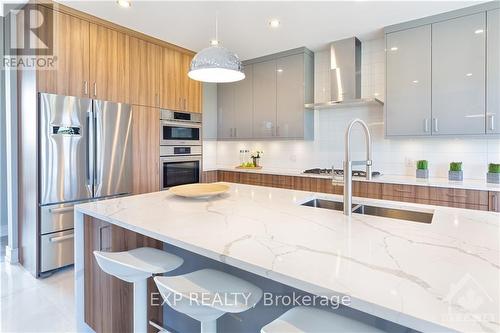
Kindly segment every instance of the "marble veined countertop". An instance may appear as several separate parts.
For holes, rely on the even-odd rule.
[[[212,199],[188,199],[177,197],[166,191],[82,204],[75,207],[77,221],[81,221],[80,212],[193,252],[317,295],[348,295],[352,298],[350,306],[359,310],[420,331],[500,332],[500,214],[496,213],[358,198],[354,198],[354,203],[365,203],[434,213],[432,224],[427,224],[356,214],[349,218],[337,211],[301,206],[300,204],[314,197],[341,200],[340,196],[230,183],[230,192]],[[82,240],[81,235],[76,235],[77,240]]]
[[[500,184],[487,183],[485,179],[465,179],[462,181],[451,181],[447,178],[437,177],[431,177],[427,179],[419,179],[414,176],[400,175],[389,175],[383,174],[374,178],[371,180],[367,180],[363,177],[353,177],[353,180],[358,181],[363,181],[407,185],[428,186],[432,187],[453,188],[500,192]],[[305,174],[298,170],[269,168],[264,167],[261,169],[237,169],[233,167],[217,166],[219,167],[203,169],[204,171],[219,170],[226,171],[247,172],[254,173],[271,174],[291,176],[297,176],[319,178],[326,178],[331,179],[331,176],[314,174]],[[337,184],[343,185],[342,180]]]

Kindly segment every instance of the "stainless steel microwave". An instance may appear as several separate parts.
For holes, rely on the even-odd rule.
[[[187,145],[194,146],[202,144],[202,131],[201,114],[197,113],[184,112],[180,112],[168,110],[161,110],[160,131],[160,145]]]

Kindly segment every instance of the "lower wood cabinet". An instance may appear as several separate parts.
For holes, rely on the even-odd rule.
[[[353,181],[353,196],[377,199],[433,205],[487,211],[500,211],[500,192],[473,190],[467,189],[445,188],[415,185],[393,184],[359,181]],[[338,194],[343,194],[343,183],[332,184],[331,179],[299,176],[290,176],[232,171],[218,171],[216,178],[211,170],[210,181],[221,181],[282,188],[323,193]]]
[[[130,231],[90,217],[85,217],[84,236],[84,249],[85,279],[84,291],[85,303],[85,321],[96,333],[123,332],[133,332],[133,284],[118,279],[109,275],[101,270],[94,256],[92,251],[124,251],[145,246],[162,249],[162,243]],[[162,307],[148,305],[148,320],[153,320],[162,324]],[[148,295],[158,291],[151,277],[148,281]],[[151,327],[147,331],[151,333],[158,331]]]

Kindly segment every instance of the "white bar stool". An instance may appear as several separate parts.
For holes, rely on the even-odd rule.
[[[111,252],[95,251],[93,252],[100,267],[103,271],[121,280],[128,282],[133,283],[133,322],[134,332],[147,332],[148,325],[147,314],[147,279],[154,274],[159,274],[171,271],[182,265],[183,259],[179,257],[158,249],[146,247],[141,247],[129,251],[119,252]]]
[[[262,290],[256,286],[244,280],[220,271],[209,269],[204,269],[183,275],[170,277],[158,276],[153,278],[162,296],[168,305],[178,312],[183,313],[200,322],[201,324],[201,333],[216,333],[217,328],[216,321],[219,317],[226,313],[238,313],[243,312],[253,307],[258,303],[262,296]]]
[[[303,306],[299,306],[289,310],[273,321],[262,328],[260,333],[327,333],[333,333],[337,332],[346,333],[366,333],[370,332],[383,333],[384,331],[355,320],[331,312]]]

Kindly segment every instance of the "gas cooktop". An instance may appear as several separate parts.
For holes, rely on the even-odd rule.
[[[312,168],[314,169],[309,169],[302,172],[305,174],[311,174],[326,175],[330,175],[334,174],[336,176],[343,176],[343,170],[341,169],[334,169],[332,173],[332,169]],[[352,176],[359,177],[366,177],[366,173],[365,171],[353,170],[352,172]],[[372,172],[372,177],[375,177],[380,175],[382,173],[374,171],[376,172]]]

